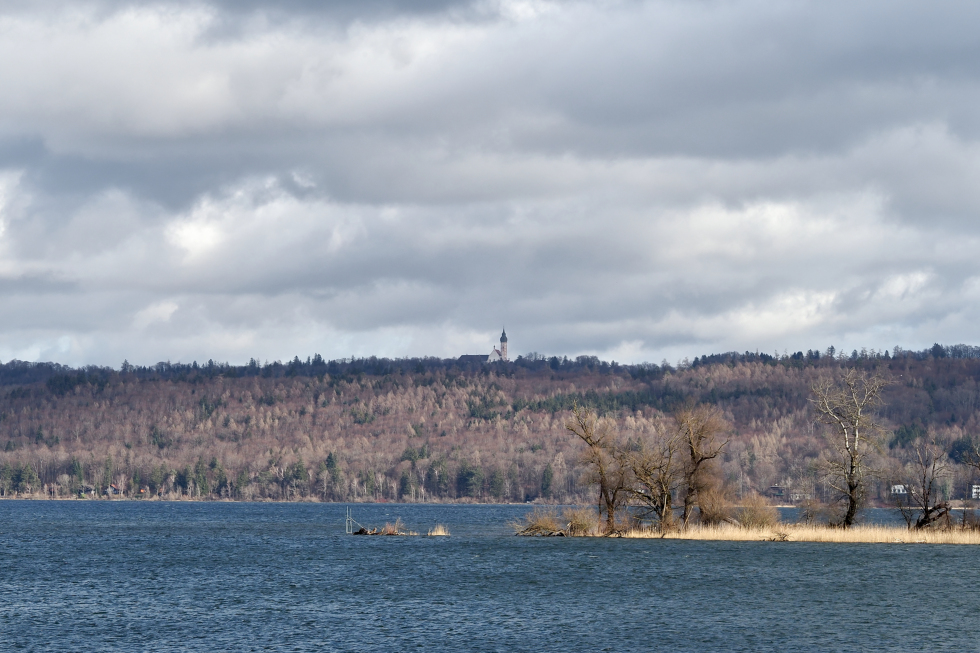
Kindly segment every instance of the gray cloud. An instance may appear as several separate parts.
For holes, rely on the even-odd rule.
[[[548,2],[541,0],[400,3],[106,2],[6,4],[0,12],[0,57],[18,64],[0,69],[0,260],[0,356],[104,364],[132,361],[279,358],[316,351],[326,355],[452,355],[487,349],[505,323],[515,352],[595,353],[623,360],[659,360],[722,350],[926,346],[934,342],[973,342],[980,288],[977,172],[980,53],[971,27],[979,10],[969,3],[844,2]]]

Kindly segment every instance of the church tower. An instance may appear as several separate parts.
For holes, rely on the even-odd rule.
[[[505,361],[509,360],[507,352],[507,337],[505,329],[504,329],[500,338],[500,350],[501,360]]]

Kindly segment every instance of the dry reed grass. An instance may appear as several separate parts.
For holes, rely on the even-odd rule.
[[[518,535],[531,536],[582,536],[593,537],[602,535],[599,517],[595,510],[586,508],[565,507],[560,514],[553,506],[548,508],[538,508],[524,516],[523,520],[512,522],[510,525]]]
[[[555,508],[534,508],[536,509],[524,516],[523,520],[510,523],[510,525],[518,534],[527,535],[550,535],[558,532],[562,529],[557,512]]]
[[[389,536],[415,536],[419,534],[416,532],[404,530],[404,525],[401,519],[399,517],[394,524],[389,522],[384,525],[377,534]]]
[[[427,536],[450,536],[450,533],[447,527],[441,524],[437,524],[432,528],[428,531]]]
[[[561,521],[565,523],[565,530],[569,536],[594,536],[600,534],[600,521],[598,513],[594,509],[588,508],[566,508],[562,510]]]
[[[399,517],[394,524],[390,523],[386,523],[380,530],[380,535],[397,535],[402,529],[403,525]]]
[[[715,541],[776,541],[799,542],[854,543],[901,543],[964,544],[980,545],[980,531],[959,529],[945,530],[932,529],[919,531],[911,530],[904,527],[874,526],[858,526],[846,529],[815,525],[793,524],[778,524],[770,526],[748,528],[725,524],[708,526],[694,526],[687,529],[664,533],[650,529],[633,529],[622,533],[621,537]]]
[[[753,494],[742,499],[741,505],[735,509],[735,517],[744,528],[754,529],[771,528],[779,525],[779,512],[765,498],[757,494]]]

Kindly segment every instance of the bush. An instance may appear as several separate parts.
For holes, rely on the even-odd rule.
[[[391,522],[385,524],[380,531],[380,535],[398,535],[403,534],[403,524],[400,518],[397,518],[394,524],[390,523]]]
[[[521,535],[549,535],[563,530],[557,513],[554,508],[538,508],[527,514],[522,521],[518,521],[511,524],[517,533]]]
[[[808,499],[800,503],[797,522],[808,525],[819,523],[829,523],[832,519],[828,507],[821,502],[815,499]]]
[[[713,525],[729,522],[732,517],[732,505],[722,490],[715,488],[707,488],[698,493],[700,520],[702,524]]]
[[[779,517],[777,509],[771,505],[765,497],[753,493],[742,500],[742,504],[736,511],[736,518],[744,528],[767,528],[772,527],[779,523]]]
[[[561,516],[563,522],[566,524],[565,529],[568,536],[583,536],[596,534],[599,530],[599,516],[595,510],[588,508],[577,508],[569,507],[564,509]]]

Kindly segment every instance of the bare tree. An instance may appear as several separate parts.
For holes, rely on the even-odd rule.
[[[962,454],[960,460],[962,463],[972,468],[978,472],[980,472],[980,441],[974,437],[969,440],[969,449]]]
[[[864,371],[848,369],[838,379],[822,378],[811,387],[812,397],[810,401],[817,414],[817,419],[829,426],[832,454],[825,464],[829,484],[846,504],[845,512],[840,525],[845,528],[851,527],[866,497],[867,476],[873,471],[867,461],[869,453],[879,448],[883,430],[874,420],[874,411],[882,402],[879,394],[888,383],[882,376],[875,374],[870,376]]]
[[[980,441],[975,436],[970,438],[970,448],[960,456],[960,462],[973,469],[975,472],[980,473]],[[968,511],[967,506],[972,504],[973,494],[971,489],[968,485],[970,503],[965,505],[963,510],[962,521],[963,526],[966,526],[968,518]],[[971,515],[975,520],[975,515]]]
[[[615,523],[617,510],[625,505],[629,499],[631,480],[631,471],[626,458],[627,454],[624,448],[619,446],[613,424],[607,420],[598,418],[593,411],[575,406],[572,417],[565,422],[566,429],[576,435],[587,445],[582,455],[582,462],[587,467],[587,480],[598,487],[599,495],[598,499],[600,514],[604,511],[606,515],[606,534],[615,531]]]
[[[951,507],[943,495],[941,486],[949,479],[952,469],[945,444],[934,436],[927,436],[915,442],[907,452],[905,463],[896,475],[905,492],[897,494],[899,507],[910,528],[919,529],[927,528],[944,517],[948,517]]]
[[[684,487],[684,494],[682,520],[685,527],[689,524],[695,505],[701,513],[700,494],[711,485],[708,463],[719,455],[730,440],[721,438],[728,426],[716,406],[698,405],[680,410],[674,416],[678,437],[682,448],[686,450],[685,463],[682,471]]]
[[[628,451],[628,458],[635,480],[635,487],[632,492],[634,498],[655,516],[662,532],[670,530],[674,521],[673,500],[682,476],[682,462],[679,455],[683,443],[678,432],[659,432],[652,438],[640,441],[638,445]]]

